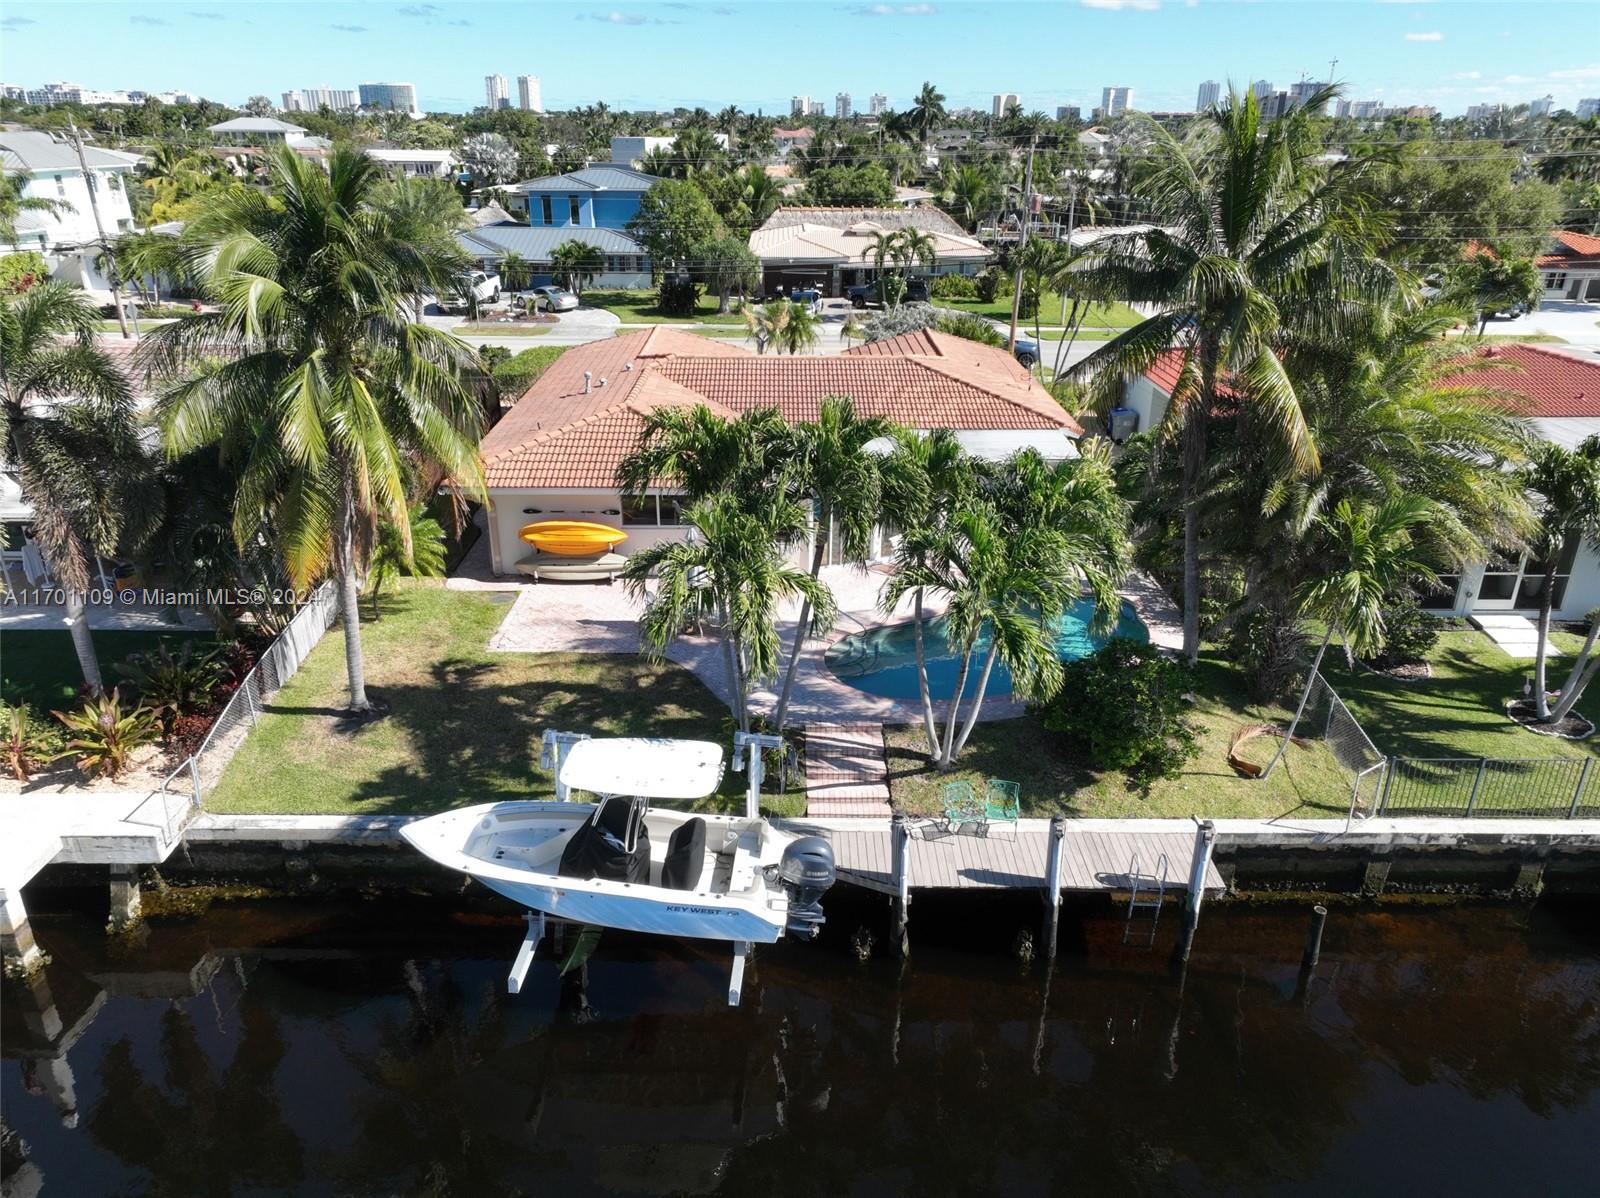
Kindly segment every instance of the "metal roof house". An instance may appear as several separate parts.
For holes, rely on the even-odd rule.
[[[514,254],[527,263],[532,275],[530,286],[540,286],[554,282],[551,270],[552,252],[556,246],[575,239],[595,247],[605,256],[605,270],[593,280],[593,285],[604,288],[649,288],[652,280],[649,258],[643,247],[628,234],[613,229],[576,226],[552,227],[530,226],[512,222],[485,225],[455,234],[457,242],[473,259],[479,269],[498,270],[508,255]]]
[[[240,117],[208,127],[208,131],[218,143],[264,147],[279,143],[297,145],[306,139],[309,132],[306,128],[273,118],[253,117]]]
[[[623,166],[601,164],[565,174],[525,181],[498,190],[506,195],[506,208],[528,218],[530,225],[550,227],[584,227],[622,230],[638,214],[642,197],[657,178]]]

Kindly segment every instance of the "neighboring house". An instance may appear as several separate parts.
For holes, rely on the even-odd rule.
[[[1074,457],[1081,429],[1025,370],[1004,351],[926,330],[834,355],[768,356],[664,326],[574,347],[561,356],[484,438],[481,449],[490,502],[487,525],[493,570],[508,575],[531,550],[517,536],[524,525],[542,519],[581,519],[625,529],[629,537],[617,549],[626,554],[687,535],[680,497],[671,493],[622,494],[615,481],[616,467],[638,446],[646,412],[659,407],[703,404],[726,417],[760,407],[776,407],[790,422],[815,418],[824,395],[849,395],[860,414],[885,416],[915,429],[952,428],[973,453],[996,458],[1030,445],[1052,460]],[[889,551],[882,532],[874,536],[873,557]]]
[[[1552,245],[1549,252],[1534,261],[1541,274],[1545,300],[1559,299],[1600,302],[1600,237],[1562,230],[1552,232]]]
[[[552,253],[556,246],[573,239],[597,247],[605,257],[605,269],[590,284],[605,288],[649,288],[652,280],[649,258],[643,247],[628,234],[608,228],[527,226],[517,222],[483,225],[456,234],[457,242],[474,260],[479,269],[498,271],[507,255],[515,254],[524,260],[531,275],[529,286],[542,286],[554,281],[551,271]]]
[[[848,287],[871,282],[877,273],[872,259],[875,234],[913,226],[930,234],[935,242],[935,265],[914,264],[910,269],[915,275],[976,274],[989,262],[990,251],[944,212],[933,207],[844,208],[781,207],[749,237],[750,248],[762,262],[764,295],[801,289],[817,289],[830,296],[840,296]]]
[[[208,127],[208,131],[217,143],[265,147],[283,143],[294,147],[308,139],[308,129],[273,118],[257,117],[240,117]]]
[[[1600,363],[1535,345],[1504,343],[1473,351],[1487,362],[1484,369],[1452,377],[1452,386],[1493,389],[1522,397],[1517,410],[1538,436],[1571,448],[1590,435],[1600,435]],[[1475,565],[1456,575],[1442,576],[1440,589],[1424,599],[1423,606],[1438,613],[1464,616],[1515,613],[1531,615],[1539,609],[1543,566],[1524,555],[1513,554],[1491,563]],[[1572,543],[1561,554],[1553,595],[1555,618],[1578,621],[1600,604],[1600,556],[1588,544]],[[1123,406],[1138,413],[1137,431],[1156,428],[1164,416],[1183,361],[1180,350],[1169,350],[1140,378],[1125,384]]]
[[[135,228],[125,184],[139,161],[139,156],[86,145],[82,153],[89,172],[86,177],[72,144],[43,132],[28,130],[0,130],[0,166],[6,175],[18,177],[23,197],[56,201],[68,205],[55,212],[23,210],[15,220],[18,233],[16,244],[0,245],[0,256],[25,250],[43,253],[54,277],[77,283],[108,303],[110,286],[96,265],[98,235],[89,191],[92,186],[107,239]]]
[[[440,179],[450,179],[457,161],[456,153],[450,150],[372,146],[365,149],[365,154],[380,166],[389,177],[422,177]]]
[[[531,226],[592,228],[622,230],[639,212],[643,195],[657,178],[629,168],[613,165],[598,165],[565,174],[535,179],[496,189],[508,209],[526,218]]]
[[[808,149],[814,139],[814,131],[807,127],[793,129],[775,128],[772,132],[776,155],[780,158],[787,157],[792,151]]]
[[[670,151],[678,138],[674,136],[614,136],[610,138],[610,163],[636,170],[643,159],[655,150]],[[728,147],[728,138],[726,133],[713,133],[712,136],[725,151]]]

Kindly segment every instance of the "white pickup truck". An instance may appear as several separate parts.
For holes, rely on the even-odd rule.
[[[469,311],[469,293],[480,305],[498,301],[501,295],[501,280],[499,275],[476,271],[470,271],[457,276],[450,291],[437,298],[438,307],[442,312]]]

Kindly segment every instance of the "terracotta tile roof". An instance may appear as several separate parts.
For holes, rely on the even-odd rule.
[[[1587,267],[1600,267],[1600,237],[1564,230],[1555,230],[1552,235],[1557,244],[1555,252],[1537,258],[1535,264],[1541,268],[1582,266]]]
[[[1153,384],[1170,397],[1177,385],[1184,365],[1186,351],[1175,347],[1164,351],[1144,373],[1144,377],[1150,380]],[[1220,382],[1218,388],[1218,395],[1232,397],[1237,393],[1225,382]]]
[[[970,430],[1061,429],[1078,436],[1082,430],[1006,352],[930,331],[840,355],[759,356],[741,348],[662,327],[573,348],[561,356],[487,436],[481,446],[488,486],[502,488],[611,487],[616,466],[637,444],[645,412],[664,405],[704,403],[727,416],[759,407],[775,407],[790,421],[814,419],[826,394],[849,394],[863,414],[882,415],[915,428]],[[592,375],[591,391],[583,392],[583,372]]]
[[[1532,418],[1600,417],[1600,361],[1589,361],[1535,345],[1504,343],[1474,351],[1473,357],[1500,364],[1451,378],[1451,386],[1493,389],[1526,397],[1526,405],[1518,407],[1518,414]]]

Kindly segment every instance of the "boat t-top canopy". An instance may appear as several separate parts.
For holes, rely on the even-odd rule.
[[[560,768],[559,782],[567,788],[596,794],[638,796],[663,799],[695,799],[711,795],[722,781],[724,756],[721,746],[711,742],[657,738],[613,738],[584,740],[572,744]]]

